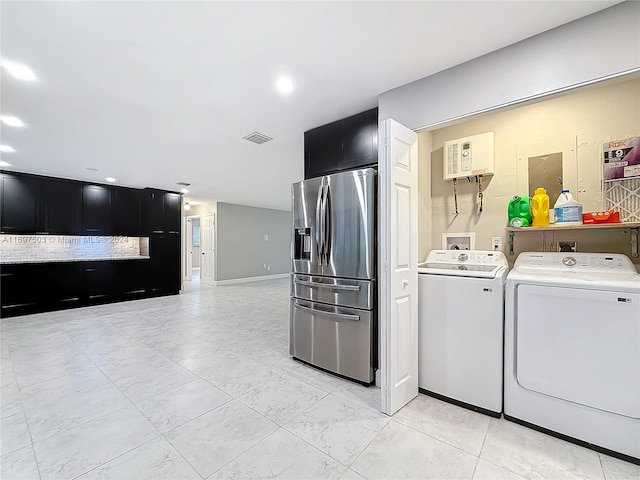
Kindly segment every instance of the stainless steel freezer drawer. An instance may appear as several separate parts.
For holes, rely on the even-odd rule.
[[[373,361],[372,354],[374,319],[374,311],[333,306],[291,298],[290,352],[292,356],[311,364],[362,382],[371,383],[374,379]]]
[[[291,296],[301,299],[318,302],[370,310],[374,308],[374,282],[369,280],[358,280],[297,274],[291,274]]]

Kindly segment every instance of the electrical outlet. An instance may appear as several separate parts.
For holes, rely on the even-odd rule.
[[[269,266],[267,266],[267,270],[270,271],[271,267]]]
[[[503,245],[503,241],[502,237],[491,237],[491,243],[493,252],[494,251],[502,251]]]
[[[265,270],[267,268],[267,264],[264,264],[263,267]]]
[[[577,242],[575,241],[559,241],[558,244],[558,251],[561,252],[577,252]]]

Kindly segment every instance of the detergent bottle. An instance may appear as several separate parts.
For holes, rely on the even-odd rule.
[[[531,200],[531,211],[533,219],[533,226],[550,226],[549,217],[549,198],[544,188],[537,188],[534,195]]]
[[[531,225],[532,220],[530,206],[531,197],[526,196],[522,196],[515,195],[510,201],[508,207],[508,222],[510,227],[526,227]]]

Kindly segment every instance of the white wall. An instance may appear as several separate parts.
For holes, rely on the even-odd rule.
[[[432,204],[430,218],[420,217],[420,231],[430,230],[433,248],[440,248],[441,235],[445,232],[476,232],[476,249],[491,249],[490,239],[494,236],[502,237],[506,243],[507,205],[513,195],[528,195],[528,158],[561,151],[563,166],[563,183],[583,205],[584,211],[601,210],[603,206],[601,191],[602,144],[609,141],[640,135],[640,78],[635,75],[628,79],[612,81],[534,103],[477,116],[451,126],[430,131],[432,140],[430,193]],[[452,182],[443,180],[443,148],[446,141],[489,131],[495,132],[495,175],[484,178],[484,212],[477,214],[477,185],[460,178],[458,185],[459,214],[455,216]],[[630,255],[629,231],[615,229],[604,232],[588,231],[539,232],[529,231],[516,234],[516,252],[527,251],[555,250],[557,241],[577,240],[579,251],[614,252]]]
[[[640,2],[625,2],[449,69],[381,94],[379,98],[379,119],[392,118],[415,130],[450,121],[456,118],[504,106],[547,94],[586,82],[640,68]]]

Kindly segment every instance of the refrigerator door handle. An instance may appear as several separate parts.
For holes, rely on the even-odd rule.
[[[324,179],[323,179],[318,190],[316,206],[315,236],[316,241],[316,245],[318,257],[318,265],[322,265],[322,261],[324,252],[323,238],[322,211],[323,202],[324,184]]]
[[[321,311],[323,310],[318,310],[295,303],[294,306],[296,308],[311,314],[316,315],[325,316],[336,321],[359,321],[361,316],[357,315],[347,314],[343,314]]]
[[[331,253],[331,205],[330,184],[326,184],[326,190],[324,204],[324,218],[325,216],[324,225],[324,244],[325,264],[329,266],[329,262]]]
[[[360,285],[337,285],[333,284],[319,283],[311,281],[306,281],[295,279],[295,283],[301,285],[312,287],[324,288],[336,290],[360,291]]]

